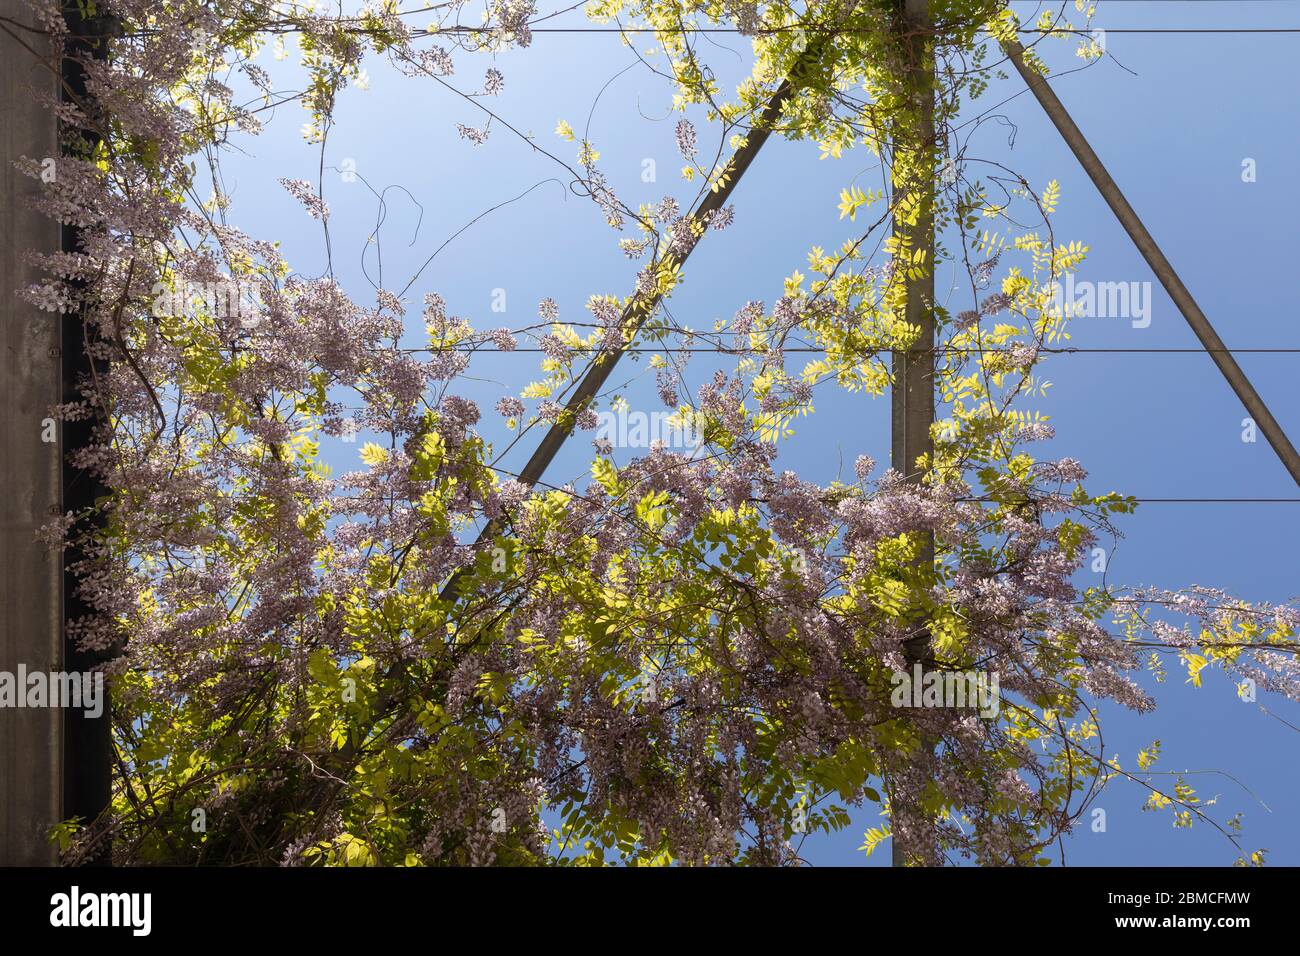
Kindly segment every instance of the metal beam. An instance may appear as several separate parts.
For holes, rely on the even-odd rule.
[[[1003,50],[1060,133],[1198,338],[1212,358],[1296,483],[1300,486],[1300,455],[1181,280],[1168,260],[1044,77],[1027,66],[1022,45],[1014,40],[1002,41]]]
[[[932,465],[933,447],[931,428],[935,420],[935,350],[934,283],[935,230],[933,214],[936,170],[934,57],[928,0],[902,0],[898,25],[908,60],[909,75],[904,81],[912,94],[913,107],[901,114],[903,125],[895,150],[893,185],[896,210],[903,195],[915,197],[919,204],[902,203],[893,223],[894,234],[911,257],[922,255],[921,269],[904,269],[904,320],[919,331],[907,350],[892,352],[893,387],[891,394],[891,464],[911,484],[921,484]],[[924,621],[917,621],[917,633],[904,643],[904,656],[909,672],[914,664],[929,658],[930,633]],[[929,825],[921,812],[891,794],[891,814],[895,830],[901,820],[916,831]],[[933,533],[923,533],[916,565],[923,567],[933,566],[935,554]],[[892,842],[892,860],[894,867],[922,862],[909,856],[896,837]]]

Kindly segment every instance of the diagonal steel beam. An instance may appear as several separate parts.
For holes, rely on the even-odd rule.
[[[1066,142],[1223,375],[1267,439],[1293,479],[1300,486],[1300,456],[1278,422],[1224,344],[1161,250],[1044,77],[1026,65],[1023,46],[1013,39],[1001,41],[1002,48]]]
[[[577,416],[599,392],[617,364],[633,343],[637,333],[662,299],[662,293],[656,290],[648,294],[635,293],[623,312],[620,323],[624,331],[624,344],[617,349],[601,352],[593,361],[566,403],[563,414],[553,423],[516,479],[530,488],[537,483],[573,431]],[[822,36],[811,42],[766,105],[762,114],[726,167],[724,182],[701,199],[688,218],[707,226],[709,215],[723,207],[758,153],[766,143],[786,104],[802,85],[804,76],[820,59],[830,40],[830,36]],[[450,578],[439,594],[445,600],[454,597],[466,571],[462,568]],[[685,264],[697,242],[680,253],[669,252],[663,259],[670,270]],[[475,541],[476,545],[489,540],[503,530],[502,519],[493,519],[482,530]]]

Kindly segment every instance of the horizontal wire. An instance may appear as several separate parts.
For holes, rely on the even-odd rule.
[[[1144,504],[1151,503],[1196,504],[1267,504],[1300,503],[1300,497],[1294,498],[1237,498],[1233,497],[1215,498],[1152,498],[1123,496],[1124,500],[1129,500]],[[956,500],[979,502],[997,502],[998,499],[971,497]]]
[[[1143,504],[1165,503],[1170,504],[1300,504],[1300,497],[1290,498],[1256,498],[1240,497],[1194,498],[1190,497],[1178,498],[1165,497],[1151,498],[1132,496],[1123,496],[1123,500]],[[331,502],[383,502],[396,505],[401,503],[382,495],[348,495],[323,495],[320,500]],[[1004,502],[997,499],[981,497],[960,497],[953,500],[966,502],[1015,504],[1018,502]],[[1026,499],[1022,504],[1032,504],[1035,499]],[[565,490],[551,486],[551,490]]]
[[[733,34],[751,36],[761,36],[785,33],[801,33],[808,35],[823,33],[850,35],[857,33],[873,34],[877,31],[864,28],[797,27],[763,28],[746,31],[736,28],[714,27],[661,28],[660,27],[573,27],[531,28],[529,34]],[[1227,28],[1220,27],[1152,28],[1115,28],[1098,26],[1089,29],[1059,28],[1020,28],[1017,32],[1030,35],[1045,35],[1070,34],[1088,36],[1101,32],[1108,34],[1299,34],[1300,27]],[[478,27],[450,26],[435,29],[411,31],[416,36],[435,36],[453,33],[498,33],[494,27]]]
[[[1300,498],[1230,497],[1141,497],[1124,495],[1122,499],[1140,504],[1300,504]],[[384,503],[395,506],[404,500],[408,500],[415,506],[414,499],[399,499],[394,495],[372,494],[327,494],[319,496],[318,502],[329,502]],[[1005,501],[988,496],[961,496],[953,500],[971,503],[1022,504],[1032,504],[1039,499],[1028,498],[1021,502]],[[560,486],[544,481],[538,481],[536,485],[547,491],[560,491],[578,498],[583,498],[568,486]],[[483,461],[483,466],[498,475],[518,478],[519,474],[501,465]]]
[[[1204,354],[1216,353],[1261,354],[1300,354],[1300,347],[1274,348],[1235,348],[1209,349],[1201,347],[1171,348],[1148,347],[1084,348],[1062,347],[1058,348],[1037,348],[1038,354]],[[620,351],[644,353],[714,353],[761,356],[769,353],[764,350],[699,346],[681,347],[664,345],[657,347],[645,346],[624,348]],[[544,353],[544,348],[522,347],[508,350],[470,346],[450,346],[441,348],[427,347],[399,347],[398,351],[409,353],[435,353],[454,352],[477,353]],[[940,353],[955,352],[995,354],[1010,354],[1011,349],[995,346],[982,349],[970,347],[939,347],[929,351]],[[817,347],[787,347],[776,350],[785,353],[824,353],[828,349]],[[914,354],[919,350],[897,349],[872,349],[867,351],[873,354],[893,353]],[[575,356],[580,357],[593,353],[574,349]]]

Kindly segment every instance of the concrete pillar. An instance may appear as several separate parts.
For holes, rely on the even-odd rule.
[[[15,170],[12,163],[22,155],[38,160],[57,157],[56,122],[47,105],[35,102],[33,87],[57,93],[57,76],[22,44],[49,56],[49,45],[39,35],[10,26],[23,42],[0,30],[0,476],[0,671],[16,675],[19,667],[48,673],[62,669],[62,556],[36,541],[36,530],[59,510],[61,459],[59,445],[41,440],[53,430],[42,427],[51,407],[61,401],[60,315],[40,311],[18,299],[15,292],[40,278],[22,258],[30,250],[53,252],[60,248],[60,227],[26,205],[25,198],[37,193],[41,184]],[[0,708],[0,865],[49,865],[56,862],[56,850],[47,840],[48,828],[62,817],[62,713],[58,708]],[[33,24],[28,9],[21,0],[0,0],[0,22]]]

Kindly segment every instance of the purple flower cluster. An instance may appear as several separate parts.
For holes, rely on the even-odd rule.
[[[687,119],[682,119],[676,124],[675,133],[677,147],[683,158],[690,160],[697,154],[697,135],[694,127]]]

